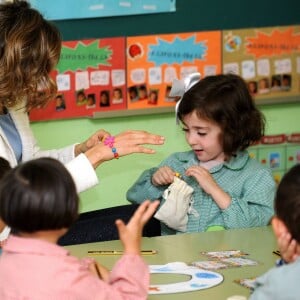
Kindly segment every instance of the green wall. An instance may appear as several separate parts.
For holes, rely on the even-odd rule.
[[[168,33],[225,29],[260,27],[282,25],[300,24],[300,1],[286,0],[284,3],[280,0],[267,1],[253,0],[246,5],[243,1],[235,0],[228,1],[214,0],[209,1],[189,0],[177,0],[177,11],[172,13],[104,18],[60,21],[55,23],[62,33],[64,40],[73,40],[78,39],[138,35],[160,33]],[[82,141],[98,129],[103,128],[115,135],[126,129],[141,129],[161,134],[167,138],[164,146],[156,147],[157,153],[153,155],[136,154],[108,162],[98,168],[97,173],[100,179],[99,185],[81,194],[81,212],[120,205],[127,203],[125,196],[126,191],[144,169],[154,166],[171,153],[188,149],[185,143],[182,131],[175,124],[174,113],[168,113],[143,116],[119,117],[108,119],[90,119],[86,118],[33,123],[32,128],[41,147],[45,149],[61,147],[71,143]],[[263,106],[261,108],[267,119],[267,134],[300,132],[300,103]],[[241,5],[245,5],[245,10],[241,9]]]
[[[141,129],[164,135],[166,139],[165,145],[152,147],[158,151],[155,155],[135,154],[105,163],[98,168],[97,173],[100,179],[100,184],[93,188],[81,194],[81,211],[87,211],[119,205],[126,204],[125,194],[127,190],[143,170],[156,165],[163,159],[171,153],[175,151],[180,151],[188,149],[185,143],[183,133],[179,127],[175,125],[174,113],[166,113],[157,115],[129,117],[105,119],[79,119],[42,122],[33,123],[32,127],[37,138],[40,144],[43,148],[52,148],[59,147],[82,140],[89,135],[100,128],[104,128],[114,134],[122,131],[125,129]],[[266,106],[261,108],[267,119],[267,134],[300,132],[299,118],[300,114],[300,104],[288,104],[286,105]]]

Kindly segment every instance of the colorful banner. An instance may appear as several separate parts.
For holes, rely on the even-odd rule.
[[[107,38],[101,39],[63,42],[61,56],[58,64],[56,68],[51,74],[52,78],[56,81],[58,88],[57,98],[50,102],[46,108],[40,109],[35,109],[30,112],[30,119],[33,121],[54,119],[71,118],[83,116],[92,116],[94,112],[126,109],[126,82],[125,59],[125,38]]]
[[[51,75],[58,85],[58,93],[55,99],[44,109],[34,109],[30,114],[30,119],[34,121],[56,119],[80,117],[92,117],[102,112],[132,110],[175,106],[176,99],[168,96],[174,79],[183,79],[189,74],[200,71],[201,77],[222,73],[233,73],[238,74],[246,80],[249,90],[259,104],[288,101],[300,95],[300,26],[279,27],[201,32],[196,32],[99,39],[63,42],[62,52],[58,65]]]
[[[127,93],[128,109],[135,109],[159,107],[174,106],[175,102],[174,98],[170,98],[169,95],[173,79],[183,79],[187,75],[194,72],[200,72],[203,77],[209,75],[221,73],[221,31],[212,31],[210,32],[199,32],[159,35],[128,37],[127,40]]]
[[[223,31],[223,72],[226,73],[232,72],[241,75],[247,82],[249,90],[257,101],[259,103],[269,99],[289,100],[287,96],[295,96],[300,94],[300,26],[287,26],[285,27],[275,27],[233,30]]]
[[[167,12],[175,12],[176,8],[176,0],[62,0],[53,0],[49,1],[41,0],[30,0],[31,5],[40,11],[41,11],[46,18],[50,20],[76,19],[85,18],[106,17],[126,15],[147,14]]]

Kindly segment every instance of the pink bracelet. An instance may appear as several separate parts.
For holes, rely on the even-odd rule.
[[[104,144],[110,147],[113,153],[114,157],[114,158],[118,159],[119,157],[119,155],[116,148],[112,145],[114,145],[115,137],[113,136],[108,136],[106,139],[105,137]]]

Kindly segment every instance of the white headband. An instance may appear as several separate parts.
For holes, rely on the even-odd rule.
[[[178,108],[184,94],[187,91],[200,80],[201,76],[201,74],[197,72],[198,73],[192,73],[188,75],[183,79],[182,80],[174,79],[172,85],[169,96],[172,97],[180,97],[175,106],[175,112],[176,122],[177,126],[179,124],[178,113]]]

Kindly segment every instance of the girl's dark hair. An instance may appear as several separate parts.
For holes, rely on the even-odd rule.
[[[2,178],[11,168],[11,167],[8,161],[2,157],[0,157],[0,179],[2,179]]]
[[[299,226],[300,222],[300,164],[298,164],[293,167],[285,174],[280,182],[276,193],[275,200],[275,212],[279,219],[283,221],[293,238],[300,244],[300,230]]]
[[[11,3],[7,2],[0,5],[0,103],[7,107],[13,107],[20,104],[26,98],[26,108],[28,111],[32,108],[45,106],[49,100],[54,98],[57,90],[56,83],[50,78],[49,73],[55,66],[59,59],[61,48],[61,38],[58,29],[51,23],[44,19],[42,15],[36,10],[31,8],[29,3],[25,1],[16,0]]]
[[[224,152],[227,157],[230,157],[238,151],[243,150],[252,144],[260,140],[264,134],[265,122],[263,114],[257,109],[251,96],[248,90],[246,82],[239,76],[233,74],[219,75],[205,77],[188,90],[183,96],[178,108],[178,117],[182,122],[184,116],[196,111],[198,116],[218,124],[221,128],[223,134],[222,139]]]
[[[57,160],[50,158],[41,158],[32,160],[18,166],[7,173],[0,182],[0,216],[6,224],[12,228],[13,232],[25,232],[30,233],[42,230],[52,230],[70,227],[76,219],[78,215],[78,205],[79,201],[75,185],[71,176],[64,166]]]

